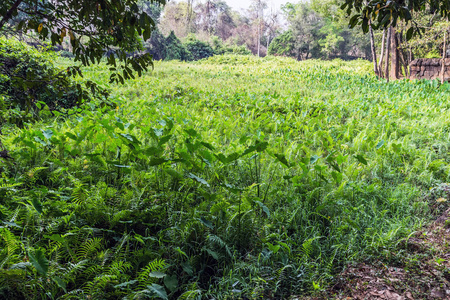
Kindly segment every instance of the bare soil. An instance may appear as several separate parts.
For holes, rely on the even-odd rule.
[[[379,260],[369,265],[364,263],[347,267],[339,276],[337,284],[327,291],[327,295],[316,299],[390,299],[394,300],[419,299],[450,299],[450,208],[430,225],[404,241],[403,247],[405,251],[401,253],[402,257],[396,265],[388,265]]]

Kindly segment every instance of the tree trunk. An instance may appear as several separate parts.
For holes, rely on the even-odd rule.
[[[377,65],[377,61],[375,45],[374,38],[373,30],[371,25],[371,21],[369,18],[369,31],[371,47],[372,57],[374,69],[375,74],[379,77],[379,73]]]
[[[383,62],[385,47],[386,33],[386,29],[383,29],[382,37],[382,41],[380,53],[380,59],[378,65],[379,72],[380,77],[383,77],[382,66],[383,66]]]
[[[390,46],[391,32],[391,28],[393,27],[389,27],[387,33],[386,51],[386,55],[385,60],[386,60],[385,71],[385,77],[388,83],[389,81],[389,62]]]
[[[391,27],[391,40],[390,44],[391,50],[390,48],[391,54],[391,64],[390,77],[393,79],[398,79],[399,77],[399,58],[398,43],[397,34],[395,28]]]
[[[399,49],[399,53],[400,65],[403,66],[405,77],[408,78],[410,77],[409,64],[407,55],[405,51],[405,49]],[[398,36],[398,41],[399,45],[402,45],[403,43],[403,29]],[[401,68],[400,66],[400,70],[401,72]]]
[[[442,64],[441,71],[441,84],[443,84],[445,80],[445,66],[446,50],[446,44],[447,28],[444,33],[444,37],[443,52],[443,56],[441,66]]]

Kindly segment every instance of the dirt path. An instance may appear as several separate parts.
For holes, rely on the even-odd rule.
[[[369,265],[364,264],[348,267],[339,277],[338,283],[328,292],[330,297],[336,299],[391,299],[395,300],[424,299],[450,299],[450,208],[429,226],[411,236],[404,244],[405,251],[402,255],[397,266],[391,265],[386,265],[381,262]]]

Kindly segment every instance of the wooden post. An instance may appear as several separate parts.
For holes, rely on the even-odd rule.
[[[443,84],[445,80],[445,68],[446,50],[446,42],[447,28],[444,32],[444,37],[443,52],[443,56],[441,66],[441,84]]]

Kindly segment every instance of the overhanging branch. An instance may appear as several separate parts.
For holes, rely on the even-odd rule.
[[[7,22],[12,18],[14,11],[16,11],[19,5],[24,1],[22,0],[16,0],[16,1],[0,21],[0,31],[6,22]]]

